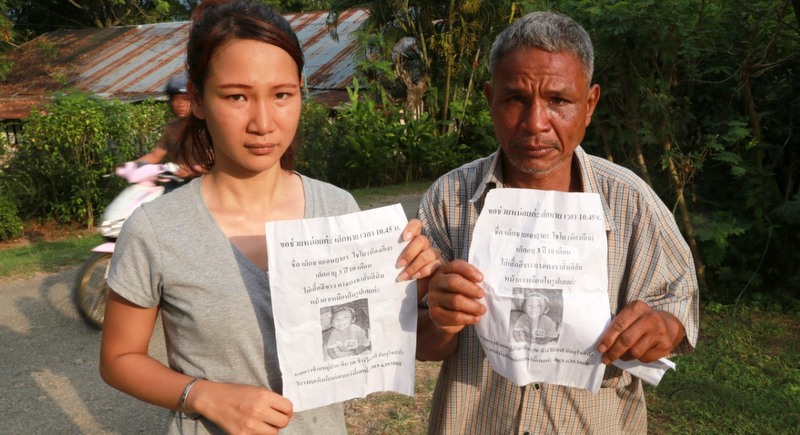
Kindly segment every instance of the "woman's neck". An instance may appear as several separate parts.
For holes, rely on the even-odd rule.
[[[292,172],[281,169],[277,169],[248,177],[239,177],[220,171],[210,171],[204,178],[202,187],[204,198],[209,206],[215,208],[222,208],[228,211],[237,211],[246,214],[263,215],[273,211],[294,194],[293,189],[297,185],[292,182],[297,175]]]

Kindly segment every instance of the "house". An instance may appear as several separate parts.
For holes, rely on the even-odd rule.
[[[4,81],[0,82],[0,124],[6,135],[6,143],[14,144],[19,130],[19,120],[29,115],[31,111],[45,105],[54,91],[72,88],[127,102],[140,101],[149,98],[163,99],[163,88],[168,79],[183,69],[190,21],[106,28],[90,28],[56,31],[42,35],[26,43],[9,53],[8,58],[13,64],[13,69]],[[333,105],[347,99],[346,87],[352,83],[356,67],[358,46],[352,34],[368,16],[367,10],[353,9],[340,13],[336,30],[339,38],[331,38],[327,24],[328,13],[324,11],[284,15],[293,27],[304,49],[306,82],[312,96],[319,101]]]

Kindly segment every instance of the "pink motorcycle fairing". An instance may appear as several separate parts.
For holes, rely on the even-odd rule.
[[[93,252],[112,253],[114,252],[115,244],[114,242],[107,242],[93,248],[92,250]]]

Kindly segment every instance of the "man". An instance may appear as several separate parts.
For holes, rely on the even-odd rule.
[[[188,93],[186,75],[182,73],[170,78],[165,87],[165,93],[167,94],[170,108],[175,117],[169,121],[165,126],[161,137],[153,150],[149,153],[139,158],[138,162],[156,164],[162,162],[175,153],[182,129],[191,110],[191,102]]]
[[[157,164],[173,158],[176,154],[180,138],[191,111],[191,101],[188,93],[186,73],[181,73],[170,78],[165,87],[165,92],[168,96],[169,106],[175,117],[167,122],[160,138],[154,149],[147,154],[140,157],[137,162],[144,164]],[[195,174],[184,168],[180,168],[173,174],[186,180],[182,182],[170,182],[167,186],[168,190],[175,189]]]
[[[484,86],[500,148],[495,154],[462,166],[436,181],[422,199],[419,212],[426,234],[447,262],[430,280],[419,318],[417,359],[443,361],[431,409],[430,432],[455,434],[562,433],[645,433],[647,428],[644,398],[640,380],[610,364],[618,359],[647,362],[693,350],[698,332],[697,282],[691,255],[669,211],[651,189],[630,171],[598,157],[588,155],[579,147],[600,95],[599,85],[591,85],[593,69],[593,48],[587,32],[570,18],[553,12],[536,12],[521,18],[497,36],[490,53],[492,80]],[[473,328],[487,309],[477,300],[484,296],[481,272],[467,262],[473,229],[489,189],[503,187],[598,193],[603,203],[608,243],[608,294],[614,319],[597,344],[606,367],[601,390],[596,395],[586,390],[544,383],[517,387],[491,369]]]

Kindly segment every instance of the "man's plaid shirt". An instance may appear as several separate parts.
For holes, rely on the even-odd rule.
[[[601,390],[596,395],[581,389],[549,384],[534,384],[518,387],[491,370],[473,327],[467,327],[460,333],[456,352],[444,361],[434,395],[430,419],[430,433],[463,434],[626,433],[647,433],[646,409],[640,380],[613,366],[607,367]],[[632,172],[602,158],[588,155],[579,146],[574,154],[581,176],[583,191],[599,193],[603,204],[608,240],[608,292],[612,313],[616,313],[631,301],[641,299],[653,308],[673,313],[685,325],[686,337],[676,350],[675,355],[693,350],[698,334],[698,288],[692,256],[670,212],[651,188]],[[474,226],[490,189],[504,187],[500,150],[491,156],[474,161],[450,172],[435,182],[423,197],[419,211],[425,233],[447,262],[457,259],[467,260]]]

